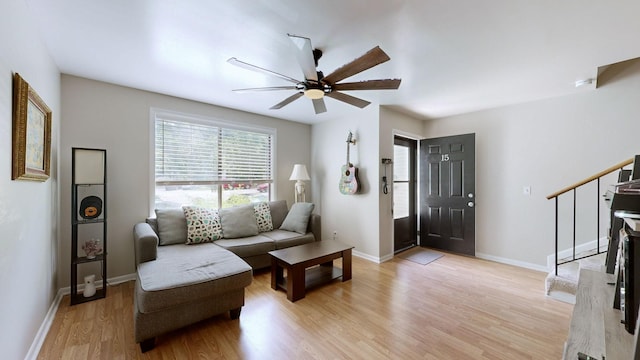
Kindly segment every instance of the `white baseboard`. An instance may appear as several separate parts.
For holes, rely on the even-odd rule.
[[[368,254],[364,253],[354,250],[352,250],[352,255],[357,257],[365,259],[379,264],[382,262],[380,258],[378,257],[372,256]]]
[[[393,259],[394,258],[394,254],[389,254],[384,256],[380,258],[379,257],[380,263],[388,261]]]
[[[506,258],[499,257],[487,254],[481,253],[476,253],[476,257],[481,259],[488,260],[496,262],[520,267],[543,272],[548,272],[549,270],[544,266],[536,264],[524,262]],[[390,260],[394,258],[393,254],[386,255],[382,257],[376,257],[357,251],[353,251],[353,255],[362,258],[379,264]]]
[[[136,273],[130,273],[132,274],[122,275],[124,276],[115,277],[107,279],[108,284],[111,285],[115,285],[126,282],[136,280]]]
[[[578,245],[577,245],[575,250],[576,254],[584,252],[595,249],[597,246],[597,240],[592,240],[592,241]],[[547,271],[552,271],[555,267],[555,262],[556,258],[554,253],[547,256]],[[558,255],[560,259],[571,257],[573,254],[573,250],[570,248],[558,251]],[[600,240],[600,250],[605,252],[608,248],[608,238],[603,236]]]
[[[56,296],[51,304],[47,313],[40,327],[37,332],[26,356],[25,355],[25,360],[37,359],[40,350],[45,340],[51,326],[60,303],[63,295],[62,289],[59,289]]]
[[[381,257],[377,257],[364,253],[354,250],[352,250],[352,255],[373,262],[380,264],[389,260],[393,259],[394,255],[393,254],[389,254]]]
[[[70,294],[70,287],[67,287],[59,289],[40,327],[37,332],[26,356],[25,355],[25,360],[33,360],[37,359],[39,353],[49,331],[58,309],[63,296]],[[134,273],[107,279],[108,285],[115,285],[136,279],[136,274]],[[78,284],[78,290],[82,291],[84,288],[84,284]],[[101,281],[100,284],[97,288],[101,288]]]
[[[487,254],[481,253],[476,252],[475,256],[478,258],[515,266],[543,272],[548,272],[547,267],[540,265],[521,261],[500,257],[495,256]]]

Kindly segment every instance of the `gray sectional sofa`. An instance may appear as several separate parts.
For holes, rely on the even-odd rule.
[[[156,210],[156,217],[134,225],[133,233],[137,276],[134,298],[134,328],[135,338],[143,352],[154,348],[156,336],[228,311],[232,319],[237,319],[244,304],[244,288],[252,282],[252,270],[270,266],[269,251],[321,240],[320,215],[312,214],[313,204],[297,203],[288,211],[286,201],[273,201],[268,203],[254,204],[214,211],[198,208]]]

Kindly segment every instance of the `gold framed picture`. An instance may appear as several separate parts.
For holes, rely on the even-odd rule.
[[[38,95],[19,74],[15,72],[13,82],[13,128],[12,151],[12,180],[46,181],[50,175],[51,137],[51,110]]]

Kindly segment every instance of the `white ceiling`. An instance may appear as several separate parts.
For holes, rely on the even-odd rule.
[[[60,72],[276,117],[307,123],[358,115],[361,109],[327,98],[328,113],[316,115],[310,100],[303,97],[280,110],[268,109],[293,93],[288,91],[235,94],[232,89],[251,87],[291,85],[281,80],[236,67],[225,62],[232,57],[299,79],[303,79],[288,33],[310,37],[314,46],[325,51],[318,68],[327,74],[378,45],[391,57],[390,61],[347,79],[352,81],[383,78],[403,78],[399,90],[353,91],[349,93],[377,104],[390,106],[426,119],[592,90],[595,86],[576,88],[573,83],[579,79],[597,77],[597,67],[640,56],[640,1],[634,0],[374,0],[346,0],[312,1],[286,0],[134,0],[26,0]]]

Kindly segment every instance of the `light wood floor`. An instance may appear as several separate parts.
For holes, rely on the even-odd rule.
[[[361,359],[560,359],[568,331],[572,306],[544,297],[544,273],[467,257],[448,254],[425,266],[397,258],[381,265],[353,257],[353,280],[344,283],[337,281],[309,291],[304,299],[291,304],[283,291],[275,291],[270,288],[270,273],[259,271],[246,292],[246,302],[239,321],[222,315],[157,338],[155,349],[142,355],[133,339],[132,308],[133,281],[110,287],[107,298],[70,307],[68,297],[64,297],[39,355],[40,359]]]

